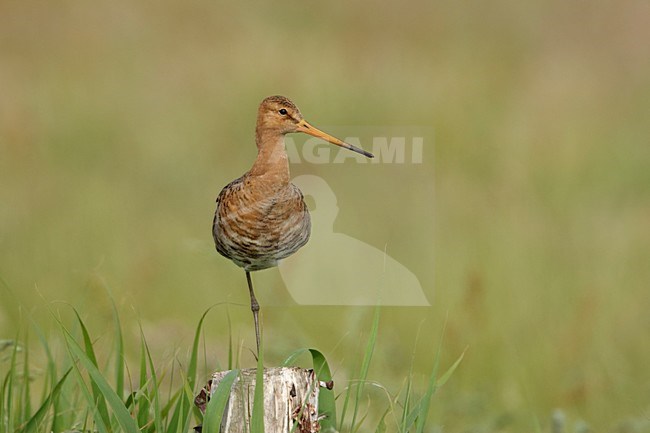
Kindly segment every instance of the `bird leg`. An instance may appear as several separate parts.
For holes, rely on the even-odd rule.
[[[250,294],[251,302],[251,310],[253,314],[255,327],[256,339],[257,353],[259,357],[260,345],[260,339],[259,324],[258,315],[260,308],[255,296],[254,293],[251,277],[249,271],[245,271]]]

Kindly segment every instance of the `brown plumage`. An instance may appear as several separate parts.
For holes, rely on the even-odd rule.
[[[251,307],[254,317],[258,353],[260,340],[258,317],[259,306],[254,295],[250,272],[276,266],[278,261],[289,256],[307,243],[310,235],[310,217],[301,192],[290,180],[288,159],[284,145],[284,135],[288,133],[303,132],[323,139],[329,142],[372,158],[370,153],[346,143],[319,130],[307,123],[294,103],[284,96],[270,96],[263,100],[258,111],[256,130],[257,158],[249,171],[223,188],[218,197],[212,230],[217,251],[245,270],[251,299]]]

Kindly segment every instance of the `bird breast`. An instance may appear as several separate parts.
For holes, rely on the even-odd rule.
[[[294,253],[308,241],[311,227],[309,214],[301,192],[295,185],[289,183],[282,185],[264,185],[245,175],[229,184],[222,190],[217,199],[217,207],[213,224],[213,234],[217,251],[248,271],[260,270],[277,265],[278,261]]]

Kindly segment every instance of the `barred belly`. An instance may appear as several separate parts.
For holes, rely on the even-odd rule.
[[[311,226],[309,214],[302,195],[298,188],[289,183],[284,189],[271,193],[245,189],[245,181],[240,178],[226,187],[219,196],[213,224],[213,234],[217,251],[247,271],[254,271],[276,266],[278,261],[289,256],[306,244],[309,238]]]

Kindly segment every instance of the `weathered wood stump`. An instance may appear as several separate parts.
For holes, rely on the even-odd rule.
[[[266,433],[315,433],[320,431],[318,408],[319,382],[313,370],[294,367],[281,367],[264,369],[264,424]],[[251,432],[250,422],[251,420],[256,382],[256,369],[246,369],[240,371],[238,378],[234,382],[222,421],[220,429],[222,433],[238,433]],[[211,381],[195,400],[196,405],[204,412],[208,397],[212,395],[228,371],[214,373]]]

